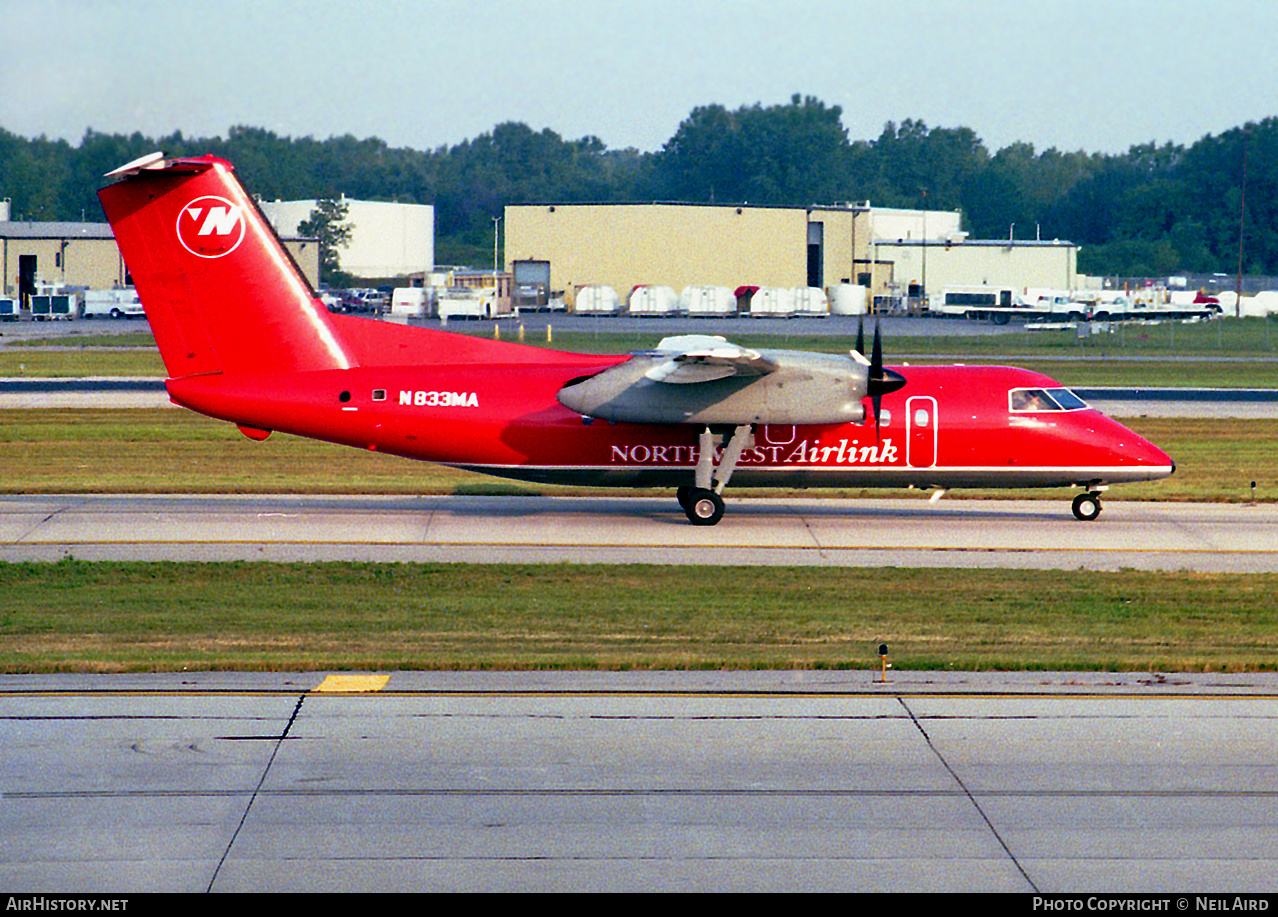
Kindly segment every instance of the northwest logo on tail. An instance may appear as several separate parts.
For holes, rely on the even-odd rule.
[[[191,253],[201,258],[219,258],[235,250],[244,238],[246,227],[242,208],[221,197],[213,196],[204,196],[193,200],[179,211],[177,226],[177,234],[182,245]]]

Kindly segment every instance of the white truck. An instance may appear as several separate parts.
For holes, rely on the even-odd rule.
[[[389,315],[392,321],[403,321],[426,318],[431,315],[434,307],[435,289],[431,287],[397,287],[392,292]]]
[[[101,318],[111,318],[115,319],[143,317],[145,313],[136,292],[133,288],[106,290],[85,290],[81,313],[81,317],[86,319]]]

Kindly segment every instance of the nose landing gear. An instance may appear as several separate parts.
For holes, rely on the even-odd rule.
[[[1074,516],[1081,521],[1093,521],[1098,517],[1102,509],[1099,492],[1089,491],[1078,495],[1073,499],[1071,507]]]

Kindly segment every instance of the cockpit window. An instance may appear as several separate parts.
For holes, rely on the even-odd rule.
[[[1087,404],[1073,392],[1067,389],[1061,388],[1048,390],[1048,394],[1060,406],[1062,410],[1077,410],[1086,408]]]
[[[1052,412],[1076,410],[1086,408],[1086,404],[1072,392],[1063,388],[1055,389],[1013,389],[1009,391],[1009,407],[1012,412]]]

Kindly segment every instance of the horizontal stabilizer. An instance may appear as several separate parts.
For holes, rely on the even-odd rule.
[[[147,170],[158,171],[163,170],[177,172],[202,172],[212,167],[212,163],[206,158],[168,160],[162,152],[153,152],[130,162],[105,174],[105,178],[122,178],[131,176]]]

